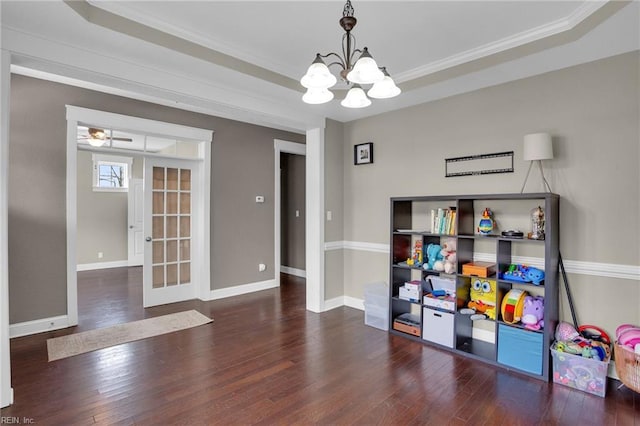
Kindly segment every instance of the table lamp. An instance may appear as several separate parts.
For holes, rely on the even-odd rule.
[[[548,192],[552,192],[548,183],[544,175],[542,164],[542,160],[553,159],[552,138],[548,133],[536,133],[525,135],[524,140],[524,161],[531,161],[520,193],[523,193],[525,187],[532,167],[535,161],[538,164],[544,186]]]

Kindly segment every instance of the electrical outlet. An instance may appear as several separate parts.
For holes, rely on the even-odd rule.
[[[260,272],[264,272],[266,269],[266,265],[262,263],[261,262],[258,266],[259,273]]]
[[[103,257],[103,252],[98,252],[97,257],[98,255],[98,259],[102,259]]]

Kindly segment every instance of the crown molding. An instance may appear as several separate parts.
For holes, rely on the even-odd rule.
[[[571,30],[606,4],[608,0],[588,1],[582,4],[568,16],[534,28],[513,35],[452,56],[403,72],[394,75],[395,83],[402,83],[483,58],[536,41],[567,31]]]

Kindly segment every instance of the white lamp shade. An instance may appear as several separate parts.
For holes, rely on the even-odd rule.
[[[390,76],[386,75],[382,80],[374,84],[370,90],[367,93],[369,97],[379,99],[383,99],[395,97],[401,93],[401,89],[397,87],[393,81]]]
[[[350,81],[357,84],[373,84],[383,80],[384,74],[378,67],[378,65],[369,53],[367,48],[365,47],[360,57],[346,77]]]
[[[104,145],[106,141],[106,139],[102,139],[89,137],[88,139],[88,143],[92,146],[96,147],[100,147]]]
[[[553,159],[552,136],[546,133],[536,133],[534,134],[529,134],[524,136],[524,160],[529,161]]]
[[[336,77],[332,74],[327,66],[322,62],[314,62],[308,69],[306,74],[302,77],[301,82],[302,86],[309,89],[327,89],[335,85],[337,81]]]
[[[354,85],[348,92],[346,97],[341,101],[341,105],[348,108],[363,108],[371,105],[371,100],[367,98],[367,97],[363,89],[359,85]]]
[[[302,98],[305,103],[312,104],[322,104],[330,101],[334,98],[334,94],[326,88],[317,89],[319,88],[309,88]]]

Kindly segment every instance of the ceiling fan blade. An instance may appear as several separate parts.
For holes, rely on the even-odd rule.
[[[108,137],[106,138],[115,141],[131,142],[134,141],[130,138],[112,137],[114,138]]]

